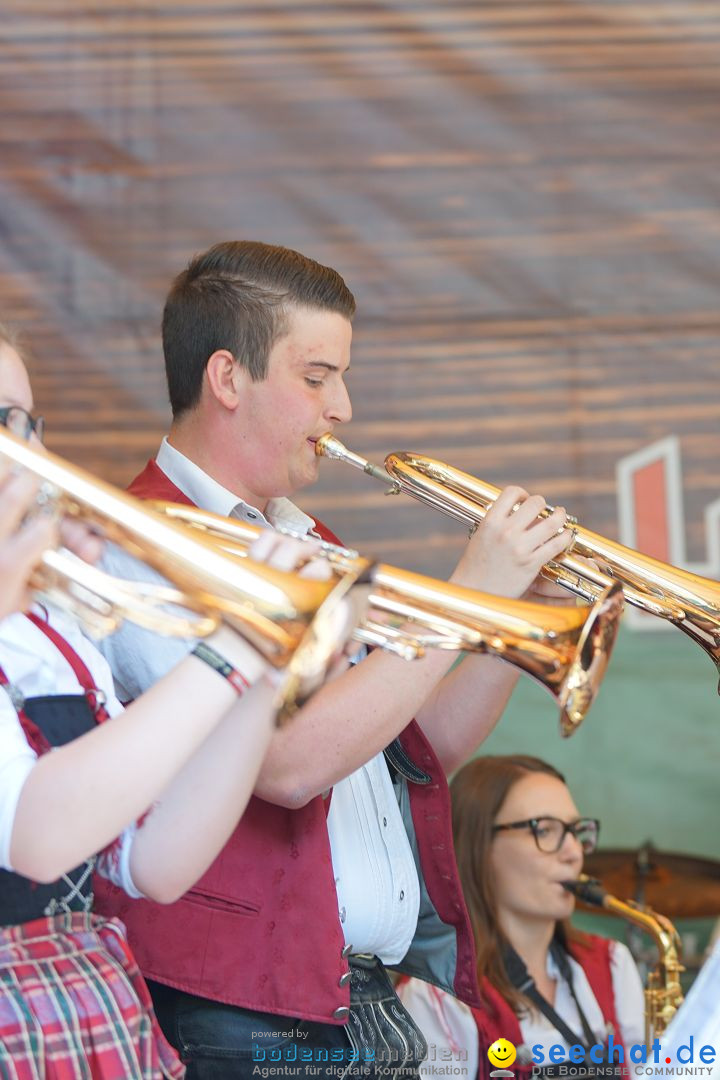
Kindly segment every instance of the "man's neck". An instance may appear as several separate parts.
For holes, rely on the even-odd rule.
[[[168,443],[186,457],[217,482],[244,502],[265,513],[267,506],[268,498],[253,492],[242,483],[228,458],[227,443],[224,439],[215,437],[211,425],[200,423],[192,412],[181,419],[173,421],[168,434]]]

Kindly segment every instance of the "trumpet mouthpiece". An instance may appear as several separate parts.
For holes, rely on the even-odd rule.
[[[384,468],[373,464],[358,454],[352,451],[333,435],[328,432],[315,441],[315,452],[317,456],[322,456],[348,464],[383,482],[391,484],[390,493],[399,493],[400,487],[389,475]]]
[[[318,438],[315,442],[315,452],[317,456],[324,456],[333,459],[342,460],[348,452],[347,449],[332,433],[328,432]]]

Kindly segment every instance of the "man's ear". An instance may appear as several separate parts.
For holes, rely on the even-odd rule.
[[[232,354],[227,350],[221,349],[214,352],[210,357],[206,366],[206,378],[209,391],[216,400],[227,409],[233,410],[237,407],[244,369],[236,362]]]

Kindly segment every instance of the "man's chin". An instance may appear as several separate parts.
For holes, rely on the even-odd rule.
[[[314,462],[304,469],[295,471],[289,478],[288,490],[285,494],[290,497],[295,493],[313,484],[317,481],[319,472],[319,463]]]

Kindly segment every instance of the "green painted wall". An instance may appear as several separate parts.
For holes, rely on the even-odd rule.
[[[658,849],[720,858],[720,798],[718,794],[718,764],[720,760],[720,705],[715,667],[705,653],[683,633],[673,630],[649,632],[622,627],[600,695],[580,729],[569,739],[559,738],[556,709],[547,691],[523,677],[497,730],[484,742],[481,753],[529,752],[548,759],[565,773],[581,814],[601,819],[601,847],[635,847],[650,839]]]

